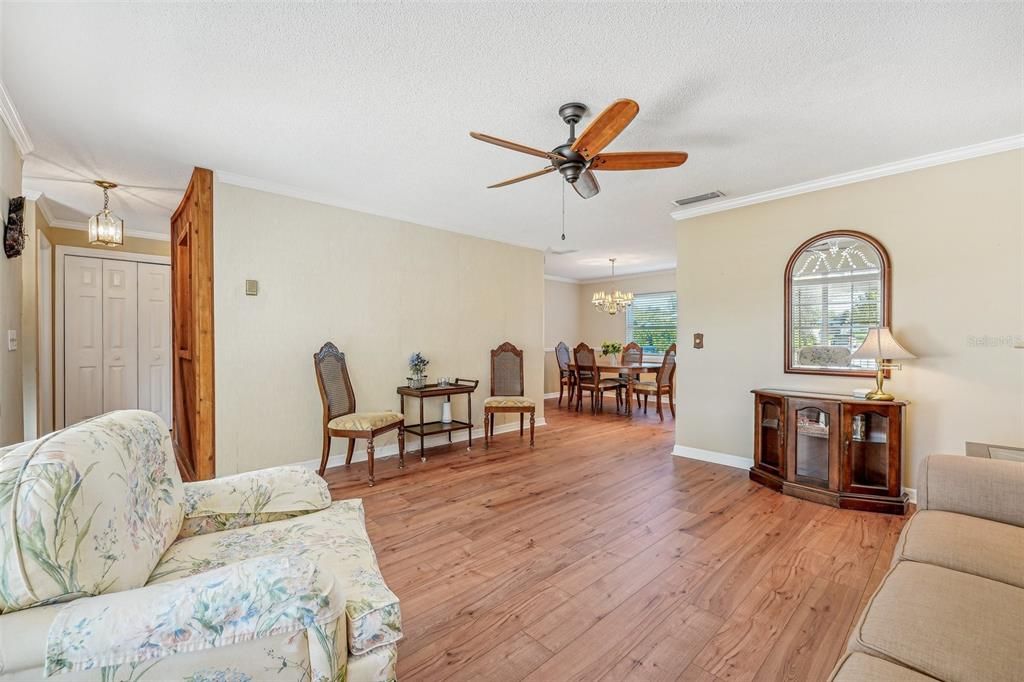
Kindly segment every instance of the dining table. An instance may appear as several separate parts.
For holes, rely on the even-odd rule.
[[[661,359],[654,361],[632,362],[624,362],[614,357],[600,357],[597,362],[597,369],[600,374],[615,374],[626,373],[626,416],[632,416],[632,400],[636,374],[655,373],[661,368],[662,363]],[[576,371],[576,364],[574,360],[570,360],[568,367],[574,372]],[[589,369],[584,366],[584,370]]]

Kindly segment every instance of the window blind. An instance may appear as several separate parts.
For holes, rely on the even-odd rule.
[[[794,355],[793,360],[797,365],[800,349],[810,346],[838,346],[848,348],[851,352],[857,349],[866,336],[868,329],[881,324],[881,282],[876,273],[863,273],[801,278],[794,279],[791,290],[791,347]],[[853,361],[853,365],[873,368],[874,361]]]
[[[668,346],[677,341],[677,297],[675,292],[636,294],[632,305],[626,311],[627,342],[635,342],[648,351],[664,352]]]

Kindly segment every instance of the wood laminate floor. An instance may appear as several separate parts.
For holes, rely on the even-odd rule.
[[[405,638],[398,647],[400,680],[669,680],[711,682],[722,680],[823,680],[838,658],[857,613],[883,576],[904,518],[835,509],[783,496],[750,482],[746,471],[672,456],[674,420],[659,422],[653,410],[630,421],[612,412],[597,416],[572,413],[546,401],[547,426],[538,429],[535,450],[515,433],[500,434],[488,452],[480,441],[467,453],[464,443],[428,451],[429,462],[421,464],[415,453],[401,473],[394,457],[377,462],[377,486],[367,488],[365,463],[327,471],[334,498],[363,497],[368,529],[388,585],[401,599]]]

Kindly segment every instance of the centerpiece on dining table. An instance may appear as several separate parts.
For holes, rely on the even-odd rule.
[[[601,343],[601,351],[602,357],[610,357],[608,356],[616,357],[622,352],[622,344],[618,342],[606,342]]]

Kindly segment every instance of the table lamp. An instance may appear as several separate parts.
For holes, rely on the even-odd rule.
[[[888,369],[902,369],[901,364],[890,362],[893,360],[912,359],[916,357],[900,345],[892,335],[889,327],[876,327],[869,330],[865,339],[858,349],[852,354],[851,359],[875,360],[877,365],[876,380],[876,389],[865,396],[867,400],[889,401],[894,400],[894,396],[883,391],[884,371]]]

